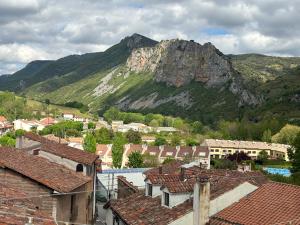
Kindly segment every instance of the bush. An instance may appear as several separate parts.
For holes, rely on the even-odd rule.
[[[215,169],[228,169],[233,170],[237,169],[237,167],[236,163],[227,159],[223,159],[219,160],[212,160],[212,164]]]

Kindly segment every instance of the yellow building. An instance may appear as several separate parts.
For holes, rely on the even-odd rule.
[[[252,159],[256,159],[259,154],[264,149],[268,154],[270,158],[282,158],[288,161],[287,149],[291,146],[287,145],[274,143],[271,143],[252,141],[226,140],[210,139],[205,139],[201,145],[209,147],[211,158],[217,158],[215,159],[224,158],[227,154],[232,154],[236,152],[244,152],[248,154]]]

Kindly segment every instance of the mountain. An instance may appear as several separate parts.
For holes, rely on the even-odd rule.
[[[68,56],[55,61],[35,61],[29,64],[23,69],[10,76],[0,77],[0,90],[10,90],[19,92],[33,99],[42,100],[48,98],[54,103],[61,104],[72,101],[77,101],[88,105],[92,112],[101,112],[111,106],[116,106],[123,110],[143,112],[147,113],[153,112],[201,120],[205,123],[210,123],[222,119],[234,119],[246,117],[253,120],[258,120],[264,117],[279,117],[296,123],[300,122],[300,58],[294,57],[287,58],[266,56],[254,54],[240,55],[225,55],[210,43],[200,44],[193,41],[180,40],[176,39],[157,42],[138,34],[133,34],[132,36],[124,38],[121,42],[102,52]]]

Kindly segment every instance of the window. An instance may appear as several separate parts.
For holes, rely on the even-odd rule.
[[[211,149],[211,152],[214,152],[214,149]]]
[[[251,151],[247,151],[247,153],[251,154]]]
[[[219,149],[215,149],[215,152],[219,152]]]
[[[256,151],[252,151],[253,154],[256,154]]]
[[[147,184],[148,192],[148,196],[152,196],[152,188],[153,190],[152,184]]]
[[[114,215],[113,220],[113,225],[120,225],[120,220],[118,216]]]
[[[224,153],[228,152],[226,151],[228,150],[223,150]]]
[[[164,205],[169,206],[169,193],[164,192]]]
[[[76,167],[76,172],[83,172],[83,165],[82,164],[78,164]]]
[[[228,150],[229,153],[233,152],[231,151],[233,150]]]

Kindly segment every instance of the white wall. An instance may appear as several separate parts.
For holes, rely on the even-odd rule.
[[[234,203],[235,202],[239,201],[240,199],[244,197],[248,194],[252,192],[258,188],[258,187],[247,182],[244,182],[244,183],[231,190],[227,192],[215,199],[211,201],[210,200],[210,205],[209,216],[211,216],[215,214]]]
[[[164,204],[164,192],[169,193],[169,207],[171,208],[176,206],[184,202],[189,199],[190,199],[190,198],[192,194],[190,193],[181,193],[177,194],[171,193],[166,189],[168,188],[164,188],[161,193],[162,193],[162,198],[161,196],[162,202],[162,206],[166,206]]]
[[[160,190],[161,186],[159,185],[152,185],[152,197],[162,196],[160,195],[162,195],[162,191]],[[148,190],[147,184],[151,184],[151,183],[148,179],[145,183],[146,189],[145,188],[145,193],[149,193],[148,192],[147,188]]]
[[[168,224],[171,225],[192,225],[193,223],[193,212],[189,212],[191,213],[188,213],[176,220]]]
[[[61,157],[41,150],[39,152],[39,156],[40,156],[47,159],[52,162],[59,163],[57,164],[63,165],[70,169],[74,171],[76,171],[76,168],[79,163],[80,165],[80,163],[64,158]],[[87,166],[83,164],[82,163],[83,167],[83,172],[86,176],[87,174]]]

